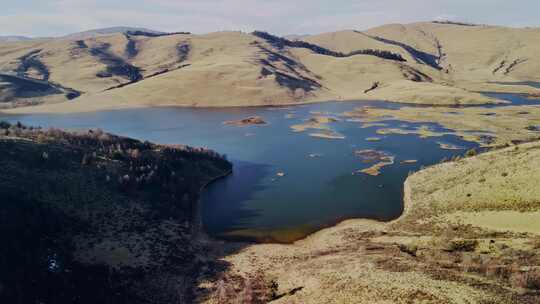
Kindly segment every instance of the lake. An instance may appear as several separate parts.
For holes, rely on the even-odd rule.
[[[402,213],[402,185],[409,173],[474,148],[478,144],[464,141],[454,136],[421,138],[416,135],[380,135],[375,132],[382,126],[364,126],[361,122],[348,119],[340,114],[360,106],[399,108],[399,104],[363,101],[359,102],[332,102],[286,107],[230,108],[212,109],[188,108],[159,108],[107,111],[95,113],[4,116],[11,122],[19,121],[28,125],[75,129],[100,128],[108,132],[164,144],[183,144],[208,147],[226,155],[234,164],[233,174],[208,186],[202,194],[200,211],[204,229],[212,236],[227,239],[269,242],[291,242],[319,229],[348,218],[366,218],[387,221],[397,218]],[[309,135],[322,130],[308,130],[304,132],[293,132],[291,126],[301,124],[315,115],[335,117],[336,121],[325,124],[326,129],[345,138],[339,139],[318,138]],[[378,162],[364,159],[356,152],[369,149],[378,151],[388,157],[393,157],[393,163],[381,168],[381,175],[375,176],[360,172]],[[417,124],[399,121],[385,121],[385,128],[415,129],[423,125],[437,131],[444,130],[436,124]],[[222,124],[226,121],[236,120],[256,115],[262,117],[268,124],[242,126]],[[441,144],[462,148],[457,150],[442,149]],[[408,160],[418,161],[403,163]]]

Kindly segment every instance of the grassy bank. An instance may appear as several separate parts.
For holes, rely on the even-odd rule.
[[[200,286],[212,291],[199,298],[206,303],[241,302],[250,299],[261,302],[287,303],[537,303],[540,299],[540,233],[531,224],[526,232],[515,222],[538,222],[539,194],[536,186],[539,179],[540,143],[534,142],[520,145],[434,166],[412,174],[405,183],[405,213],[397,220],[388,224],[365,220],[349,220],[331,228],[320,231],[291,245],[264,244],[250,246],[237,253],[227,255],[222,248],[216,249],[230,266],[230,270],[219,277],[203,281]],[[495,226],[486,224],[491,218],[496,218]]]

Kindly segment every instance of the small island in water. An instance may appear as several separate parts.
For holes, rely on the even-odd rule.
[[[238,120],[226,121],[222,124],[229,125],[243,126],[250,125],[266,125],[267,123],[262,117],[258,116],[254,116],[250,117]]]

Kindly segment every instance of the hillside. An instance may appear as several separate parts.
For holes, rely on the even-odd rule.
[[[22,36],[0,36],[0,43],[7,42],[12,42],[27,41],[32,39],[33,38]]]
[[[393,44],[402,44],[434,56],[433,62],[447,74],[446,79],[458,81],[464,81],[468,79],[483,81],[495,78],[510,76],[516,79],[527,78],[537,81],[540,76],[537,72],[540,65],[540,61],[534,57],[540,49],[540,32],[538,28],[518,29],[493,26],[473,25],[464,25],[433,23],[419,23],[407,25],[388,25],[369,30],[365,33],[371,36],[384,38],[386,43]]]
[[[205,303],[227,303],[234,299],[240,302],[255,299],[262,302],[285,303],[469,303],[531,304],[540,302],[540,206],[537,182],[540,178],[540,142],[532,142],[467,158],[439,164],[410,175],[405,182],[405,213],[398,219],[387,224],[368,220],[349,220],[289,245],[269,244],[253,245],[225,257],[230,269],[220,277],[207,279],[200,285],[211,291],[198,298]],[[221,246],[215,252],[226,251]]]
[[[397,24],[383,26],[362,32],[353,30],[298,37],[290,40],[259,33],[221,32],[199,35],[184,33],[162,33],[142,30],[86,37],[0,43],[0,75],[17,76],[17,81],[4,77],[0,94],[1,107],[10,108],[44,103],[44,106],[11,110],[21,112],[60,112],[89,111],[127,107],[175,105],[180,106],[241,106],[294,104],[330,100],[379,99],[401,102],[444,105],[491,103],[498,101],[476,92],[480,91],[504,91],[538,94],[538,89],[521,85],[500,85],[495,82],[540,81],[540,60],[536,55],[540,49],[540,29],[518,29],[493,26],[476,26],[429,22],[403,25]],[[23,95],[16,94],[18,82],[37,79],[58,89],[44,93],[38,88],[28,91]]]
[[[209,182],[230,172],[231,164],[218,154],[212,151],[184,146],[163,146],[107,134],[99,130],[71,133],[55,129],[43,129],[0,123],[0,164],[2,171],[0,178],[0,235],[4,241],[0,251],[0,303],[124,303],[189,303],[196,279],[202,267],[207,267],[212,262],[204,258],[206,249],[199,239],[199,223],[197,205],[201,188]]]

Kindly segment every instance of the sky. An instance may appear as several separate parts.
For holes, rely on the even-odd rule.
[[[517,27],[540,26],[540,0],[534,0],[337,0],[330,1],[316,0],[0,0],[5,3],[0,6],[0,35],[19,35],[35,37],[60,36],[71,33],[91,29],[115,26],[136,26],[165,31],[188,31],[196,33],[203,33],[224,30],[240,30],[244,31],[263,30],[281,35],[292,34],[310,34],[347,29],[356,29],[361,30],[388,23],[406,23],[419,21],[446,20]]]

